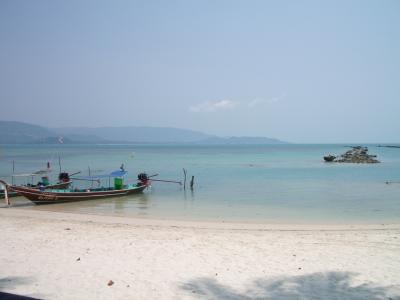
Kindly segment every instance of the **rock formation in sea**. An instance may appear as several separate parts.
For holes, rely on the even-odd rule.
[[[380,161],[376,159],[376,155],[372,155],[368,154],[368,147],[356,146],[357,147],[352,147],[352,149],[347,151],[343,154],[337,157],[331,156],[333,155],[326,156],[324,157],[325,161],[329,161],[341,163],[380,163]]]

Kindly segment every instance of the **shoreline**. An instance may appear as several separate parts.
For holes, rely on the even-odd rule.
[[[65,214],[79,216],[90,216],[98,221],[102,218],[119,222],[130,224],[161,224],[167,225],[175,223],[181,226],[198,227],[203,225],[209,228],[219,227],[220,228],[229,228],[229,227],[245,229],[272,228],[278,229],[283,228],[288,230],[292,228],[298,229],[299,228],[311,229],[320,228],[334,229],[359,228],[380,228],[383,226],[390,226],[394,228],[400,225],[400,218],[356,218],[350,219],[347,215],[345,218],[331,217],[326,218],[311,216],[311,218],[304,216],[293,218],[288,217],[284,218],[280,218],[276,216],[262,218],[256,215],[254,218],[222,215],[214,217],[188,214],[180,215],[173,213],[161,214],[159,212],[143,215],[137,213],[127,212],[117,213],[92,210],[78,210],[75,208],[65,207],[64,204],[48,205],[36,205],[21,197],[16,197],[11,200],[11,206],[7,206],[0,198],[0,210],[20,211],[22,215],[24,210],[28,216],[30,211],[38,215],[50,212],[49,216],[54,216],[58,214]],[[81,202],[74,202],[70,204],[78,204]]]
[[[321,223],[307,223],[294,221],[285,223],[277,222],[252,222],[225,220],[192,220],[168,218],[145,217],[109,215],[90,213],[83,213],[60,211],[27,209],[19,207],[14,207],[10,208],[4,207],[0,209],[0,216],[7,216],[46,219],[58,221],[91,222],[96,223],[141,226],[172,227],[183,228],[208,229],[214,229],[260,231],[270,230],[281,231],[311,231],[315,230],[324,231],[369,230],[400,229],[400,223],[337,223],[333,222]]]

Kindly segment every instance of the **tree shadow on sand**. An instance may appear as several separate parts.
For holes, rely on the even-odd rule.
[[[0,278],[0,291],[7,289],[13,289],[15,286],[29,284],[33,282],[33,278],[29,277],[10,276],[8,277]]]
[[[31,284],[34,280],[30,277],[25,277],[12,276],[8,277],[0,278],[0,299],[9,300],[36,300],[41,298],[34,298],[27,296],[18,295],[6,292],[3,291],[6,290],[11,290],[15,287],[19,285]]]
[[[180,287],[197,298],[202,299],[222,299],[227,300],[250,299],[275,299],[279,300],[302,299],[343,299],[360,300],[369,299],[373,300],[382,299],[400,300],[400,286],[388,286],[384,287],[366,283],[358,285],[351,284],[352,280],[357,274],[348,272],[327,272],[323,273],[317,273],[288,277],[277,277],[270,279],[257,279],[252,282],[246,287],[244,292],[239,292],[228,286],[219,284],[214,278],[199,278],[191,280]]]

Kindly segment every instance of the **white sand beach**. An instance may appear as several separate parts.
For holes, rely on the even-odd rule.
[[[140,219],[37,211],[18,208],[1,208],[0,213],[0,291],[44,299],[400,299],[400,225],[344,225],[338,226],[302,225],[211,223]]]

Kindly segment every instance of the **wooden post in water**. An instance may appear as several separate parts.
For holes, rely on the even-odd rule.
[[[9,201],[7,186],[5,186],[4,190],[5,200],[7,205],[10,206],[10,199]]]
[[[193,190],[194,181],[194,177],[193,175],[191,179],[190,186],[191,190]]]
[[[88,175],[90,178],[91,174],[91,170],[89,165],[88,167]],[[91,181],[91,189],[93,186],[93,181]]]
[[[7,184],[5,182],[1,182],[1,183],[4,187],[4,193],[5,201],[6,205],[10,206],[9,196],[8,195]]]
[[[13,176],[15,173],[15,162],[14,159],[12,163],[13,169],[13,174],[12,172],[13,175],[11,177],[11,183],[14,184],[14,176]]]
[[[186,170],[187,169],[183,168],[184,176],[184,191],[186,188],[186,176],[187,172],[186,174]]]

